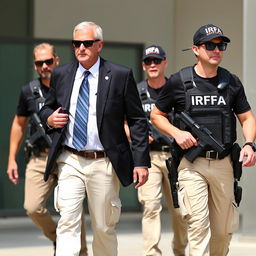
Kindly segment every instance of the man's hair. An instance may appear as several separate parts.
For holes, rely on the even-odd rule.
[[[102,41],[103,39],[103,32],[101,27],[93,22],[87,21],[83,21],[85,22],[82,22],[75,26],[74,30],[73,31],[73,38],[75,33],[78,30],[85,30],[89,28],[92,28],[93,27],[95,34],[95,39],[98,39]]]
[[[48,43],[42,43],[40,44],[35,46],[34,49],[33,54],[34,52],[34,56],[35,58],[35,53],[39,50],[50,49],[52,53],[52,54],[55,58],[57,55],[56,56],[56,51],[54,46]]]

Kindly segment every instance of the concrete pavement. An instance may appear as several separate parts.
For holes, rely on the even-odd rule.
[[[8,218],[0,218],[0,256],[53,256],[53,246],[43,235],[38,228],[36,228],[30,219],[26,217],[12,217]],[[143,245],[140,220],[141,214],[139,213],[123,213],[117,227],[118,239],[119,256],[142,256],[142,249]],[[229,255],[234,256],[256,256],[256,237],[243,237],[240,233],[236,233],[233,237],[230,248],[230,252]],[[162,236],[160,246],[164,256],[171,256],[173,255],[170,249],[172,234],[169,230],[169,223],[167,214],[164,212],[162,219]],[[87,239],[89,251],[89,256],[93,256],[91,248],[92,240],[92,234],[89,222],[89,218],[87,215]],[[58,218],[56,215],[56,221]]]

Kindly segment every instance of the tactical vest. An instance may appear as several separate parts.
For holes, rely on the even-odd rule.
[[[228,147],[233,144],[236,139],[236,119],[234,114],[231,108],[230,101],[230,90],[229,86],[231,74],[227,70],[223,68],[219,68],[218,73],[219,78],[220,82],[216,89],[212,91],[203,91],[199,89],[196,85],[194,81],[193,74],[193,67],[186,67],[179,71],[184,86],[185,94],[185,110],[192,118],[196,122],[200,125],[202,125],[210,130],[215,138],[222,143]],[[177,125],[183,129],[187,129],[181,124]]]

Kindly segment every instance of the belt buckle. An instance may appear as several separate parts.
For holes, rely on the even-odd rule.
[[[99,154],[100,156],[100,152],[96,151],[88,151],[90,152],[85,152],[88,153],[90,156],[91,154],[91,157],[87,157],[87,158],[96,159],[100,158]]]
[[[162,145],[164,146],[161,146],[161,151],[168,152],[169,148],[170,147],[166,145]]]
[[[204,157],[208,160],[214,160],[218,159],[219,155],[218,152],[217,152],[213,150],[209,150],[211,151],[206,151],[206,157]],[[211,153],[216,153],[216,157],[211,157]]]

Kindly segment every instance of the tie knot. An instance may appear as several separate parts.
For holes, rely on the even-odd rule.
[[[85,80],[90,74],[90,71],[84,71],[84,76]]]

